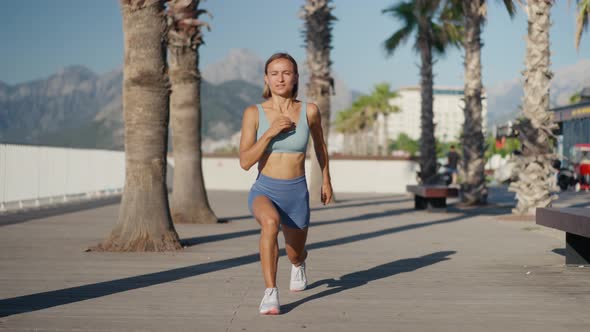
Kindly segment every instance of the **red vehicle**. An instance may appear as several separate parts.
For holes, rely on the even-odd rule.
[[[574,169],[576,174],[577,181],[576,190],[590,190],[590,143],[585,144],[575,144],[572,150],[572,160],[574,165]]]

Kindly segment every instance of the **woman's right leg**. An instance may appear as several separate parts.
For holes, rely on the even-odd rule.
[[[277,239],[279,230],[280,218],[278,213],[275,207],[268,197],[261,195],[254,198],[252,205],[252,211],[254,216],[261,227],[261,232],[259,244],[261,265],[266,288],[276,288],[276,283],[277,266],[279,256],[278,243]]]

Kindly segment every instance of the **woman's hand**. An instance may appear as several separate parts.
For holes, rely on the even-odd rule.
[[[332,191],[332,186],[330,182],[324,182],[321,189],[321,200],[324,205],[325,205],[329,204],[332,200],[333,190]]]
[[[278,116],[272,123],[269,129],[270,134],[274,137],[275,136],[284,131],[287,131],[293,128],[294,128],[294,123],[289,117],[283,116]]]

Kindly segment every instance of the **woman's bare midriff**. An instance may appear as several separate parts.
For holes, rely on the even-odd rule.
[[[290,179],[305,175],[305,153],[291,153],[275,152],[273,153],[265,153],[260,159],[258,165],[258,169],[260,173],[266,176],[279,179]]]

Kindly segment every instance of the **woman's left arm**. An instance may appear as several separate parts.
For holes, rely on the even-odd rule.
[[[321,202],[325,205],[331,202],[333,194],[329,169],[329,164],[327,147],[323,135],[320,112],[316,104],[309,103],[307,109],[307,114],[310,131],[312,137],[315,153],[321,169],[323,181],[321,191]]]

